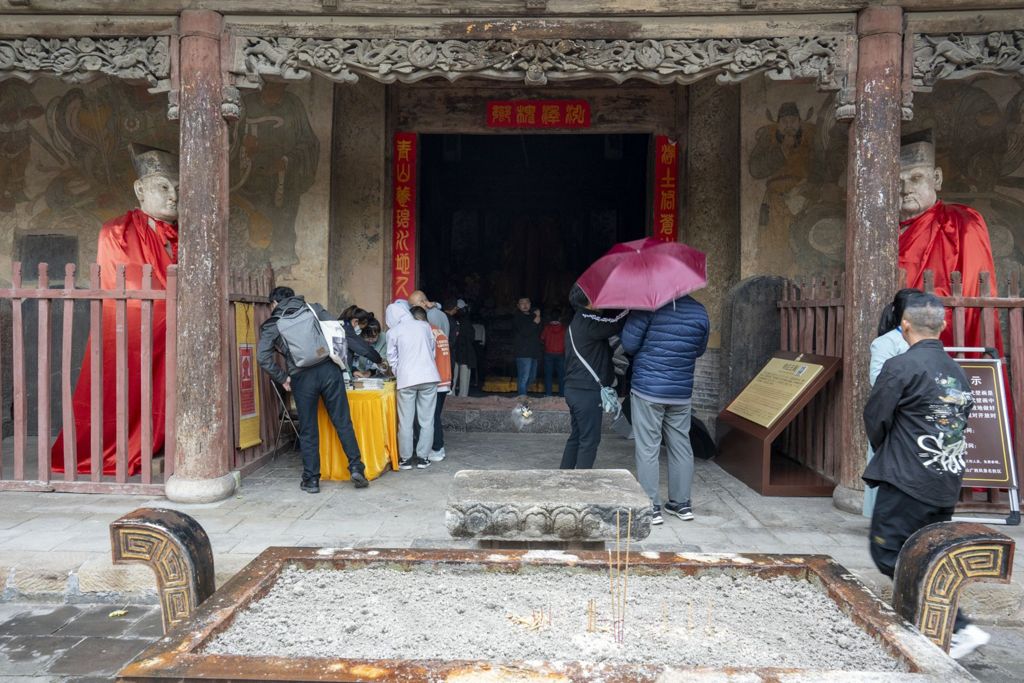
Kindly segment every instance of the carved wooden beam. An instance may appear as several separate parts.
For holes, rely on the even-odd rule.
[[[966,78],[983,73],[1024,76],[1024,18],[1020,18],[1021,30],[971,34],[954,33],[946,34],[914,34],[912,88],[916,91],[929,92],[939,80]]]
[[[691,83],[714,75],[720,83],[735,83],[760,73],[774,80],[813,80],[821,90],[850,91],[850,56],[855,39],[848,36],[823,36],[750,39],[606,40],[545,39],[541,40],[318,39],[307,38],[239,36],[236,40],[235,60],[231,70],[239,87],[258,87],[264,77],[301,80],[315,74],[337,82],[353,82],[362,76],[385,83],[410,83],[433,77],[453,81],[467,77],[520,82],[533,86],[582,79],[603,78],[619,83],[635,78],[661,84]]]
[[[170,38],[166,36],[95,38],[85,36],[68,38],[38,38],[0,39],[0,79],[17,78],[30,82],[44,76],[55,77],[69,83],[82,83],[103,75],[150,85],[150,92],[166,92],[169,88],[170,62]]]

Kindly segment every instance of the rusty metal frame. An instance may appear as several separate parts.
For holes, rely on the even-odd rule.
[[[607,571],[607,557],[602,551],[565,554],[502,550],[491,551],[383,549],[333,549],[269,547],[198,608],[193,618],[151,646],[119,673],[119,680],[221,680],[420,681],[469,680],[475,676],[506,674],[520,676],[516,680],[602,681],[639,683],[656,681],[662,676],[690,672],[712,673],[707,669],[687,669],[656,665],[573,662],[510,662],[419,660],[294,659],[203,654],[202,649],[211,638],[229,626],[235,614],[268,592],[285,566],[346,569],[381,564],[403,567],[446,565],[478,565],[481,571],[517,571],[526,566],[573,567],[602,572]],[[908,673],[871,672],[871,680],[915,680],[920,673],[921,680],[968,681],[970,675],[894,612],[838,563],[824,555],[805,555],[633,553],[629,561],[637,572],[694,574],[729,571],[766,577],[789,576],[817,584],[856,624],[874,637],[881,647],[905,664]],[[752,668],[730,667],[718,672],[775,681],[790,678],[826,680],[833,672],[773,667]]]

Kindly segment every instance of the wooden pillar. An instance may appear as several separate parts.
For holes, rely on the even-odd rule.
[[[177,502],[209,502],[226,498],[234,492],[235,480],[229,469],[232,440],[230,401],[228,319],[228,143],[226,122],[222,116],[223,78],[221,55],[222,15],[209,10],[184,10],[180,17],[180,90],[179,94],[180,156],[178,299],[176,451],[175,468],[165,487],[166,497]]]
[[[869,376],[870,344],[876,335],[878,318],[883,305],[891,299],[896,279],[898,258],[899,146],[901,119],[901,95],[903,14],[900,7],[874,6],[862,10],[858,18],[857,113],[850,131],[845,252],[846,270],[841,431],[842,455],[839,482],[834,494],[835,507],[852,512],[860,512],[864,486],[860,478],[865,465],[867,443],[861,414],[870,390]]]

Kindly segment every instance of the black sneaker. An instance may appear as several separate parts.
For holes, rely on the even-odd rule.
[[[400,470],[409,470],[413,468],[413,464],[414,458],[411,458],[407,460],[400,460],[399,467]]]
[[[351,479],[354,484],[355,488],[366,488],[369,484],[368,480],[362,472],[352,472],[351,475]]]
[[[300,485],[301,490],[311,494],[316,494],[320,492],[318,480],[315,479],[311,480],[303,480]]]
[[[665,505],[665,511],[685,521],[692,521],[694,517],[692,510],[690,501],[685,501],[684,504],[669,500]]]
[[[661,506],[657,505],[653,505],[652,510],[652,516],[651,525],[662,525],[664,520],[661,511]]]
[[[415,458],[415,467],[418,469],[425,469],[431,466],[432,462],[428,459],[423,459]]]

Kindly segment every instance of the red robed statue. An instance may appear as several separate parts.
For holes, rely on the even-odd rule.
[[[133,160],[138,179],[133,186],[141,207],[105,223],[99,234],[97,254],[101,289],[116,289],[117,266],[125,265],[126,289],[142,289],[143,265],[152,265],[152,289],[165,289],[168,266],[177,262],[177,209],[178,165],[176,156],[163,150],[132,145]],[[102,412],[103,474],[116,474],[116,309],[113,300],[107,300],[102,305],[102,371],[103,391]],[[128,438],[127,475],[137,474],[141,463],[141,301],[129,301],[127,306]],[[154,453],[163,448],[165,428],[165,354],[166,310],[164,302],[158,301],[153,304],[152,343],[152,444]],[[98,341],[90,337],[73,398],[77,472],[91,473],[91,347]],[[54,471],[64,472],[64,440],[69,436],[61,432],[50,452]]]
[[[950,277],[953,272],[961,272],[964,297],[980,297],[979,275],[984,271],[990,274],[990,295],[996,296],[996,275],[987,225],[981,215],[972,208],[957,204],[946,204],[938,200],[937,191],[941,190],[942,170],[935,165],[935,154],[930,131],[907,137],[901,147],[900,164],[901,205],[900,209],[899,266],[907,271],[907,287],[923,289],[925,270],[934,272],[935,295],[951,296]],[[966,308],[964,346],[983,347],[982,309]],[[947,325],[940,338],[945,346],[953,346],[952,310],[947,308]],[[1002,357],[1003,351],[1001,332],[995,312],[991,310],[995,330],[994,345]]]

